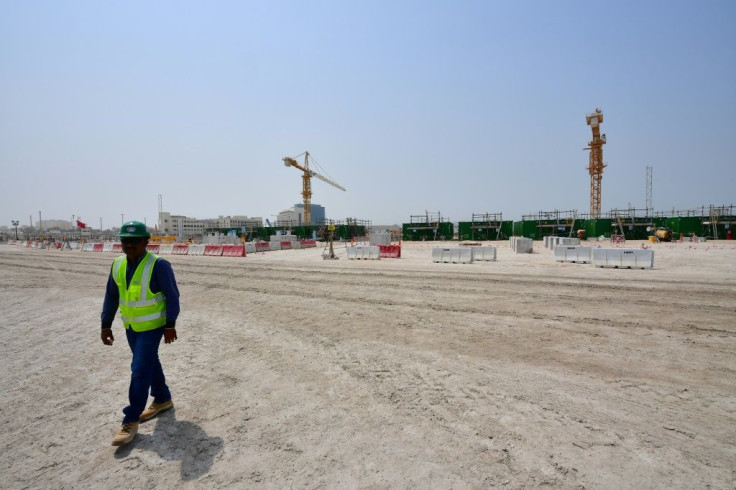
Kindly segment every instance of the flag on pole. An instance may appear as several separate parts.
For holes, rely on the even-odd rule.
[[[78,227],[84,229],[88,226],[87,225],[79,220],[78,218],[76,221],[77,228]]]

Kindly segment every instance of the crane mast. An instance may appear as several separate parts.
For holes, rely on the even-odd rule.
[[[341,190],[345,191],[346,189],[333,181],[309,169],[309,152],[304,152],[304,164],[300,165],[294,158],[290,157],[283,158],[284,165],[288,167],[291,166],[303,172],[302,176],[303,186],[302,193],[304,208],[304,217],[305,225],[309,225],[311,222],[311,198],[312,194],[311,187],[311,178],[316,177],[325,182]]]
[[[591,126],[592,134],[592,138],[586,150],[590,150],[588,168],[590,176],[590,217],[594,219],[600,218],[601,204],[601,186],[603,170],[607,165],[603,163],[603,156],[602,147],[606,142],[606,135],[600,133],[600,125],[603,121],[603,114],[601,110],[596,108],[595,112],[586,116],[586,123]]]

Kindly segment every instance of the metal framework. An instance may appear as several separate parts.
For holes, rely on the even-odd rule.
[[[575,226],[576,220],[579,219],[577,210],[567,210],[563,211],[557,210],[552,211],[540,211],[536,214],[522,215],[522,221],[536,221],[539,235],[544,236],[545,229],[553,229],[552,235],[556,236],[557,231],[562,231],[563,233],[569,229],[569,235],[572,236],[572,232]]]
[[[341,190],[346,191],[346,189],[330,179],[329,179],[309,169],[309,152],[304,152],[304,166],[300,165],[294,158],[288,157],[284,157],[282,160],[285,166],[289,167],[290,166],[302,171],[303,188],[302,192],[304,208],[304,225],[311,225],[311,198],[312,194],[311,187],[311,178],[316,177],[325,182]]]
[[[595,112],[586,116],[586,123],[591,126],[592,134],[592,139],[585,150],[590,150],[588,168],[590,176],[590,214],[591,218],[599,218],[601,207],[601,186],[603,170],[607,165],[603,163],[603,156],[602,147],[606,142],[606,135],[600,133],[600,125],[603,121],[603,114],[601,110],[596,107]]]
[[[497,231],[497,239],[500,239],[503,219],[502,217],[502,213],[473,213],[471,219],[471,239],[475,239],[475,232],[478,231],[488,229],[492,229]]]

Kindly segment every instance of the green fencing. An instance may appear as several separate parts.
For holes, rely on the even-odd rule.
[[[504,240],[512,236],[513,228],[513,221],[500,221],[500,226],[496,223],[470,222],[458,222],[458,240]]]
[[[453,223],[447,222],[442,222],[438,223],[402,223],[402,239],[408,241],[423,241],[446,240],[452,240],[454,237],[454,227]]]

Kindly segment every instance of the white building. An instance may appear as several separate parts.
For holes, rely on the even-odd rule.
[[[219,216],[218,218],[206,219],[200,219],[178,215],[173,215],[167,212],[161,212],[159,215],[159,233],[162,235],[173,235],[183,239],[195,237],[202,237],[207,230],[216,230],[229,229],[242,230],[243,226],[249,229],[262,226],[263,220],[259,217],[235,216]]]

